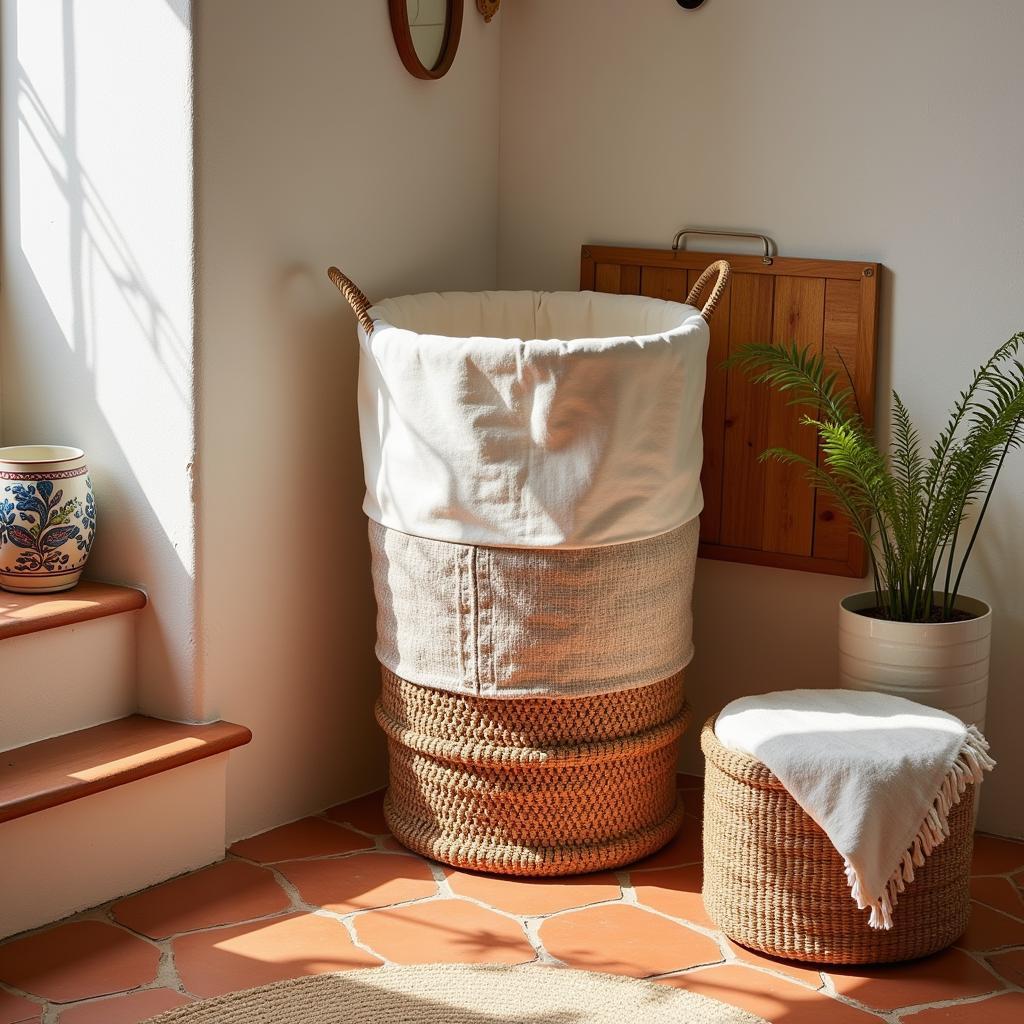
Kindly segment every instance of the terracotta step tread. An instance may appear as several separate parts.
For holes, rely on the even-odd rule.
[[[118,720],[16,748],[0,753],[0,822],[10,820],[193,762],[248,743],[252,734],[246,727],[222,721],[204,725],[191,725],[135,715]]]
[[[142,608],[148,602],[145,593],[132,587],[88,581],[83,581],[72,590],[54,594],[22,594],[0,591],[0,640],[51,628],[68,625]]]

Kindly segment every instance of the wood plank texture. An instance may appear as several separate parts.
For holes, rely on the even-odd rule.
[[[218,754],[250,742],[252,733],[243,726],[221,721],[205,725],[188,725],[136,715],[0,753],[0,822],[11,820]]]
[[[825,495],[813,492],[800,469],[758,460],[767,447],[787,447],[815,461],[820,455],[815,431],[799,422],[802,412],[765,387],[751,384],[740,371],[721,368],[726,357],[748,342],[794,343],[823,354],[830,367],[846,363],[864,419],[873,425],[879,264],[868,262],[775,257],[770,265],[757,256],[588,245],[581,250],[580,288],[682,301],[701,272],[714,260],[727,259],[734,274],[712,321],[707,380],[703,413],[704,459],[701,481],[705,502],[701,525],[701,557],[863,578],[866,568],[866,552],[844,516]]]
[[[647,296],[678,302],[683,302],[688,294],[687,271],[682,269],[671,269],[652,267],[642,267],[641,272],[641,283],[640,294]]]
[[[730,373],[729,377],[724,432],[724,471],[720,542],[728,547],[762,549],[764,534],[765,468],[758,458],[767,445],[768,394],[764,389],[752,384],[741,374]],[[743,273],[733,275],[729,283],[732,293],[729,348],[730,356],[745,344],[770,338],[774,301],[774,278]]]
[[[145,606],[147,599],[143,592],[135,588],[82,580],[74,589],[54,594],[22,594],[0,591],[0,640],[11,637],[72,624],[139,609]]]
[[[704,404],[703,427],[703,459],[701,482],[704,499],[704,507],[701,517],[700,536],[701,542],[716,543],[720,540],[724,475],[725,425],[728,396],[728,375],[722,371],[722,365],[728,357],[730,336],[732,287],[730,282],[726,287],[716,312],[710,323],[710,336]],[[687,293],[696,283],[701,271],[694,269],[687,272]]]
[[[780,276],[860,280],[867,269],[876,279],[878,264],[870,262],[775,257],[770,265],[764,264],[760,256],[715,252],[683,251],[586,245],[584,249],[585,258],[591,259],[597,264],[615,264],[622,266],[704,270],[712,261],[726,259],[735,272]]]
[[[797,466],[785,465],[773,460],[765,462],[763,550],[785,554],[810,556],[812,552],[814,521],[814,494],[804,483],[805,471]],[[775,303],[771,340],[774,345],[790,346],[795,343],[799,348],[820,355],[822,346],[825,290],[825,279],[780,276],[775,279]],[[815,462],[817,447],[816,430],[799,422],[806,411],[790,405],[791,396],[769,389],[766,437],[768,447],[784,447]]]
[[[844,375],[848,371],[852,379],[856,382],[859,358],[858,346],[860,303],[860,287],[857,282],[843,281],[828,281],[826,287],[823,334],[823,350],[826,367]],[[813,556],[820,558],[846,560],[857,555],[851,549],[851,542],[862,552],[862,542],[849,532],[845,517],[826,491],[817,491],[815,497],[815,523],[813,545]]]

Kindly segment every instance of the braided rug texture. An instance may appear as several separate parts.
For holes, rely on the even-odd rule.
[[[502,965],[436,965],[389,967],[299,978],[178,1008],[151,1019],[147,1024],[503,1024],[621,1024],[626,1021],[647,1024],[767,1024],[762,1018],[703,996],[659,984],[621,977],[530,964],[510,967]]]

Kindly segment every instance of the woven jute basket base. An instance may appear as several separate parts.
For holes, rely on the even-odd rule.
[[[413,851],[458,867],[515,875],[565,875],[615,868],[634,861],[665,845],[677,832],[684,818],[675,783],[678,743],[690,715],[683,694],[682,673],[653,685],[606,694],[568,698],[475,698],[422,687],[399,678],[384,668],[377,717],[389,740],[390,784],[383,810],[394,837]]]
[[[845,874],[843,860],[821,828],[809,817],[765,766],[750,756],[723,748],[714,733],[714,716],[702,727],[701,744],[706,760],[704,816],[704,902],[709,915],[727,935],[742,945],[778,957],[832,964],[857,964],[894,962],[918,958],[948,947],[965,931],[969,910],[969,868],[972,849],[974,786],[969,786],[949,815],[950,835],[915,873],[894,910],[892,930],[875,930],[868,926],[869,911],[856,908]]]

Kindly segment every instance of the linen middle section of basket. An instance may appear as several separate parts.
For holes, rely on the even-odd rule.
[[[376,654],[381,665],[405,680],[446,691],[490,697],[581,696],[649,685],[682,671],[693,655],[691,599],[700,523],[697,518],[667,533],[632,543],[585,549],[494,548],[434,541],[390,530],[371,521],[369,527],[373,579],[378,611]]]

